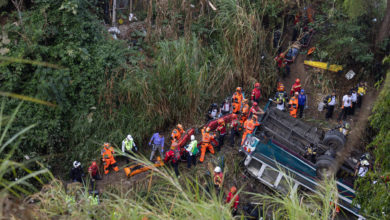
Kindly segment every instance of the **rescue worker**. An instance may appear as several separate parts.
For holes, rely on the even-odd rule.
[[[224,144],[224,140],[226,133],[226,127],[225,122],[223,118],[219,118],[221,119],[218,119],[218,128],[217,126],[216,131],[219,132],[218,141],[217,151],[218,150],[219,152],[221,148]]]
[[[178,124],[176,128],[172,131],[171,136],[171,143],[179,141],[181,137],[185,132],[182,125],[180,124]]]
[[[350,91],[349,93],[343,96],[342,101],[341,111],[338,118],[339,122],[342,118],[345,121],[350,111],[352,104],[352,94]]]
[[[356,106],[357,104],[357,99],[358,95],[356,90],[354,87],[352,90],[351,96],[351,100],[352,102],[350,114],[353,115],[354,115]]]
[[[81,166],[81,163],[77,161],[74,161],[73,164],[73,168],[71,169],[70,176],[72,180],[72,182],[77,182],[84,183],[83,178],[85,175],[83,170]]]
[[[180,148],[179,150],[177,144],[175,141],[172,145],[170,150],[166,152],[165,159],[164,158],[164,163],[167,164],[170,160],[171,162],[171,164],[174,168],[174,170],[176,177],[179,177],[180,175],[178,168],[178,163],[180,159]]]
[[[247,120],[244,124],[244,129],[245,129],[244,133],[242,137],[242,141],[241,144],[242,146],[247,135],[248,134],[252,134],[255,128],[261,124],[257,121],[258,117],[255,115],[253,115],[252,118]]]
[[[259,107],[257,102],[254,102],[249,112],[249,118],[253,117],[254,115],[258,116],[264,114],[264,111]]]
[[[189,156],[188,155],[187,162],[187,168],[191,168],[191,162],[195,167],[196,165],[196,156],[199,150],[198,149],[197,144],[198,144],[197,140],[196,140],[194,135],[191,135],[191,140],[190,144],[185,147],[186,151],[187,151]]]
[[[208,121],[213,120],[217,118],[219,113],[218,105],[215,103],[213,103],[210,107],[208,111],[207,118],[206,116],[206,121]]]
[[[299,118],[302,118],[304,109],[305,107],[307,97],[304,92],[305,92],[304,89],[301,89],[300,94],[298,96],[298,104]]]
[[[295,92],[295,96],[292,97],[289,102],[289,112],[291,116],[295,118],[297,117],[298,101],[298,92]]]
[[[278,81],[277,91],[274,99],[276,104],[277,109],[282,110],[280,111],[285,111],[285,105],[287,101],[287,95],[285,91],[285,89],[283,83],[279,82]]]
[[[231,111],[231,105],[229,101],[229,99],[225,99],[223,103],[221,105],[220,110],[222,115],[225,115],[230,113]]]
[[[240,122],[241,126],[243,126],[244,122],[248,119],[249,115],[249,112],[250,108],[248,104],[248,99],[244,99],[243,101],[243,105],[241,113]]]
[[[97,165],[96,161],[93,161],[91,165],[88,169],[89,176],[91,181],[91,185],[92,189],[93,189],[97,188],[95,186],[95,182],[96,180],[100,180],[102,179],[100,173],[99,167]]]
[[[261,83],[257,82],[254,87],[256,87],[252,90],[251,99],[252,103],[255,102],[259,103],[260,102],[261,94],[260,88],[260,84]]]
[[[239,136],[239,131],[240,121],[239,123],[238,118],[236,114],[235,115],[234,113],[233,118],[231,122],[231,131],[230,135],[231,135],[230,137],[231,147],[234,147],[234,140],[235,136]]]
[[[156,150],[159,150],[161,158],[164,159],[164,142],[165,140],[162,134],[160,134],[157,132],[156,134],[155,132],[149,142],[149,146],[153,145],[151,154],[150,159],[150,161],[154,161],[153,160]]]
[[[223,184],[223,174],[221,168],[218,166],[216,166],[214,170],[213,177],[213,183],[217,193],[218,196],[219,194]]]
[[[104,174],[108,174],[109,172],[109,167],[112,166],[115,172],[118,172],[119,170],[116,160],[114,158],[114,148],[108,143],[104,143],[104,146],[101,152],[103,158],[102,158],[104,166]]]
[[[241,110],[242,100],[243,100],[242,89],[241,87],[238,87],[237,86],[236,91],[233,95],[232,99],[233,105],[232,103],[233,107],[233,113],[238,114],[239,114],[240,110]]]
[[[137,152],[137,148],[132,136],[129,133],[126,138],[122,141],[122,152],[125,153],[126,153],[132,156],[136,156],[133,154]],[[129,163],[129,157],[126,156],[126,163]]]
[[[295,82],[292,86],[290,93],[290,96],[292,96],[296,93],[294,92],[298,92],[298,95],[301,89],[301,85],[300,80],[298,77]]]
[[[367,88],[366,87],[364,83],[362,82],[360,82],[357,87],[358,87],[357,91],[358,95],[357,100],[357,107],[360,108],[361,108],[361,104],[363,99],[363,97],[366,93]]]
[[[334,90],[331,95],[327,96],[324,101],[326,105],[327,110],[325,118],[326,118],[327,121],[329,119],[332,118],[333,113],[334,109],[334,107],[336,104],[336,94]]]
[[[228,195],[226,199],[226,203],[231,203],[229,202],[233,201],[231,205],[232,210],[232,214],[234,217],[237,213],[239,201],[239,196],[237,192],[237,188],[234,186],[232,186]]]
[[[207,149],[213,154],[215,153],[214,150],[213,146],[211,145],[211,141],[215,141],[214,137],[215,136],[210,134],[210,127],[206,127],[208,128],[202,130],[202,136],[201,151],[201,155],[199,161],[202,162],[204,161],[205,154]]]

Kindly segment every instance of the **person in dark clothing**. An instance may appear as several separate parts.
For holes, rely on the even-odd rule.
[[[301,89],[300,94],[298,96],[298,104],[299,118],[302,118],[304,109],[305,107],[305,105],[307,97],[304,92],[304,89]]]
[[[235,140],[234,142],[235,136],[239,136],[239,127],[240,123],[237,117],[237,115],[235,115],[234,114],[233,119],[231,123],[231,132],[230,137],[231,147],[234,147]]]
[[[332,118],[333,113],[336,102],[336,94],[334,90],[331,95],[327,96],[324,101],[324,102],[326,105],[327,110],[325,118],[326,118],[327,121],[328,119]]]
[[[84,173],[81,166],[81,163],[77,161],[74,161],[73,164],[73,168],[71,170],[70,175],[73,182],[78,182],[83,183],[84,181],[83,182]]]

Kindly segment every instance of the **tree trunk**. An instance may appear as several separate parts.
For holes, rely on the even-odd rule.
[[[385,15],[380,28],[378,34],[376,38],[375,45],[376,50],[380,49],[379,48],[379,46],[390,34],[390,0],[387,0],[387,6]]]

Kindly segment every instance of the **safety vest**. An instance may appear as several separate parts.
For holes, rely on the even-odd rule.
[[[242,109],[242,112],[243,116],[247,117],[247,116],[249,112],[249,105],[247,104],[245,104]]]
[[[294,117],[296,117],[297,110],[298,106],[298,99],[294,97],[293,96],[290,100],[289,104],[291,105],[290,108],[290,115]]]
[[[240,94],[236,92],[235,92],[233,96],[233,102],[236,103],[241,103],[241,102],[243,98],[242,94]]]
[[[256,126],[256,123],[253,122],[253,120],[247,120],[244,125],[245,128],[252,133]]]
[[[208,133],[204,132],[206,133],[203,133],[202,138],[202,142],[205,143],[210,143],[212,136]]]
[[[131,151],[133,147],[133,140],[128,140],[127,137],[124,141],[125,143],[125,147],[127,151]]]
[[[101,154],[102,154],[103,159],[113,158],[111,157],[113,157],[113,153],[114,153],[112,149],[110,148],[111,149],[107,149],[105,146],[102,150]]]

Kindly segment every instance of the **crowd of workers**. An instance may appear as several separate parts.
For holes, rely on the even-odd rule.
[[[161,133],[157,132],[153,134],[148,144],[152,148],[149,160],[154,162],[157,150],[165,164],[171,164],[174,169],[176,176],[180,178],[179,166],[179,162],[184,156],[187,161],[187,168],[195,167],[198,154],[200,153],[199,162],[204,163],[207,150],[212,154],[215,154],[214,146],[218,152],[224,145],[224,140],[230,128],[230,146],[234,147],[236,138],[241,137],[241,146],[248,134],[252,134],[260,123],[260,118],[264,113],[259,104],[261,97],[260,83],[256,83],[251,93],[250,100],[246,99],[241,87],[237,87],[231,98],[225,99],[221,105],[214,103],[211,105],[207,113],[207,122],[218,119],[216,128],[213,131],[210,127],[206,126],[201,129],[201,140],[199,144],[194,135],[190,135],[190,143],[182,148],[179,145],[179,141],[186,132],[182,125],[178,124],[172,131],[170,139],[170,150],[164,151],[165,138]],[[275,96],[270,101],[276,104],[276,108],[282,111],[286,111],[294,118],[302,118],[306,104],[307,97],[299,79],[296,79],[288,94],[282,82],[278,82]],[[347,115],[354,114],[355,109],[360,107],[364,95],[367,89],[367,83],[359,83],[356,88],[352,88],[349,93],[343,96],[339,119],[346,119]],[[111,168],[116,172],[120,171],[114,157],[115,151],[113,147],[108,143],[104,143],[101,153],[102,157],[104,175],[108,174]],[[122,142],[122,153],[134,156],[138,149],[132,136],[129,134]],[[333,113],[337,100],[335,91],[324,99],[324,103],[327,110],[325,117],[327,119],[332,118]],[[88,169],[89,178],[91,181],[91,186],[95,188],[95,181],[103,179],[96,161],[93,161],[91,165]],[[82,182],[85,176],[80,162],[74,160],[71,176],[72,181]],[[218,165],[214,170],[213,177],[213,181],[214,187],[217,193],[221,192],[223,181],[223,174],[221,169]],[[233,213],[237,210],[237,206],[239,202],[239,197],[236,186],[231,186],[231,189],[226,198],[227,203],[232,202],[232,209]],[[367,161],[363,161],[358,169],[359,177],[363,172]],[[226,123],[223,116],[231,114],[231,118],[230,123]],[[129,157],[126,157],[126,163],[129,163]]]

